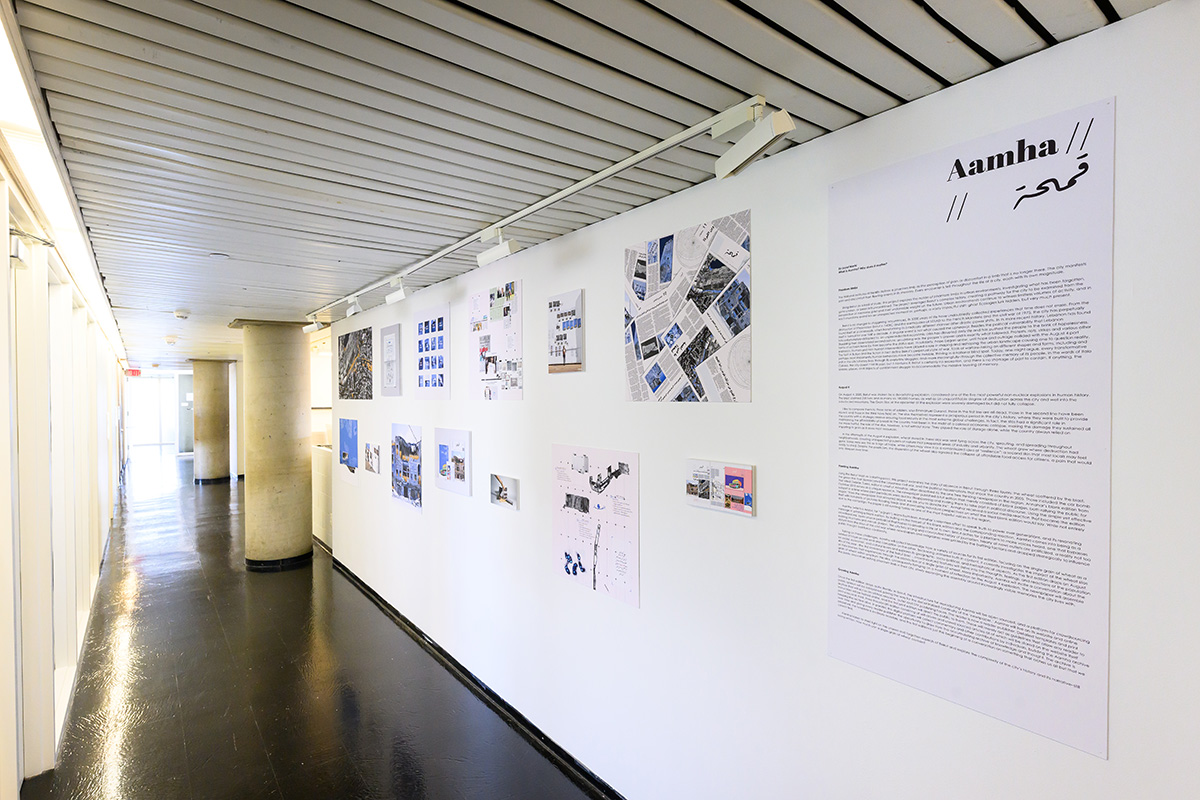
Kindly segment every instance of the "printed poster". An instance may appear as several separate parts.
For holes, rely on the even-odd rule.
[[[358,423],[357,419],[339,418],[339,444],[340,452],[339,463],[345,465],[352,474],[359,467],[358,432]]]
[[[512,281],[475,294],[470,297],[469,322],[473,356],[476,360],[472,374],[475,397],[486,400],[521,399],[523,392],[523,362],[521,281]]]
[[[626,398],[635,401],[710,402],[749,402],[751,398],[751,352],[750,210],[744,211],[642,242],[625,251],[624,345]]]
[[[385,396],[400,396],[400,324],[394,324],[382,328],[380,336],[381,344],[381,393]]]
[[[379,445],[373,445],[369,443],[364,443],[364,466],[367,471],[378,474],[380,471],[380,449]]]
[[[1111,98],[838,183],[830,191],[830,581],[830,652],[833,656],[1095,755],[1107,756],[1114,103]]]
[[[550,374],[581,371],[583,367],[583,289],[578,289],[551,297],[548,301],[548,370]]]
[[[436,399],[449,399],[450,333],[450,313],[448,303],[417,315],[413,348],[416,366],[416,384],[417,394]]]
[[[691,459],[687,461],[685,497],[688,504],[697,507],[729,512],[743,516],[753,516],[755,512],[753,466]]]
[[[639,475],[637,454],[593,448],[552,445],[554,514],[555,568],[570,581],[585,589],[612,597],[635,607],[640,604],[639,567]]]
[[[372,399],[372,329],[368,327],[338,336],[339,399],[361,399],[368,400]]]
[[[465,496],[471,496],[471,431],[435,428],[435,440],[437,467],[435,482],[438,488]]]
[[[515,478],[492,473],[490,477],[490,500],[491,504],[514,510],[519,508],[519,481]]]
[[[391,431],[392,485],[392,496],[409,504],[419,511],[422,507],[421,460],[422,456],[421,437],[421,427],[393,423]]]

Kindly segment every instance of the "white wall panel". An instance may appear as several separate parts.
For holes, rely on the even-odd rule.
[[[1190,766],[1199,747],[1196,618],[1200,605],[1197,479],[1200,332],[1197,328],[1200,189],[1190,169],[1192,132],[1200,127],[1199,2],[1177,0],[788,151],[732,180],[696,187],[334,325],[334,334],[401,323],[403,397],[335,402],[334,417],[358,418],[360,441],[386,441],[393,422],[421,425],[426,443],[423,514],[389,497],[387,474],[334,475],[334,551],[342,561],[548,735],[631,800],[677,797],[968,798],[1056,797],[1077,800],[1200,796],[1200,774]],[[1101,760],[827,657],[827,196],[836,181],[1108,96],[1117,97],[1114,345],[1110,761]],[[627,244],[745,208],[752,208],[756,373],[752,406],[634,405],[622,400],[621,263]],[[634,609],[578,589],[560,577],[552,550],[550,444],[572,443],[639,452],[641,461],[641,609]],[[514,277],[525,281],[526,400],[505,404],[468,400],[467,297]],[[687,457],[720,458],[757,465],[759,516],[742,521],[685,507],[679,474]],[[451,401],[421,401],[413,396],[413,313],[449,302],[455,335]],[[587,371],[549,377],[541,351],[546,297],[582,286],[587,292]],[[475,493],[468,499],[438,491],[429,477],[433,428],[441,426],[473,431]],[[487,475],[494,471],[521,479],[522,509],[515,514],[487,503]]]

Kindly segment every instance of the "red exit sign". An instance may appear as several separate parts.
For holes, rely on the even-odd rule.
[[[129,377],[137,377],[141,375],[141,370],[138,368],[131,368],[126,371],[126,375]]]

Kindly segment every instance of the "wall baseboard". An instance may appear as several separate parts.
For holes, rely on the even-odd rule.
[[[468,670],[449,653],[407,618],[334,556],[331,547],[314,536],[314,545],[329,555],[335,568],[412,639],[435,658],[456,678],[481,699],[513,729],[524,737],[537,750],[553,763],[577,786],[595,800],[626,800],[622,795],[545,734],[527,718]]]

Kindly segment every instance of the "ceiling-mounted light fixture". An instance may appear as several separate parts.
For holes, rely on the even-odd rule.
[[[175,318],[182,320],[186,320],[190,315],[190,311],[185,309],[176,309],[174,313]]]
[[[514,239],[504,239],[502,227],[497,226],[484,230],[480,236],[480,242],[486,242],[497,239],[499,243],[477,255],[477,263],[481,267],[500,259],[513,254],[521,249],[521,245]]]
[[[227,260],[231,257],[228,254],[220,252],[212,252],[208,254],[209,258],[216,260]]]
[[[784,109],[765,115],[765,104],[754,106],[752,110],[754,121],[751,126],[750,119],[729,120],[720,125],[714,125],[712,131],[713,139],[723,135],[738,135],[742,130],[747,130],[716,162],[714,171],[717,179],[722,179],[739,173],[779,139],[795,129],[795,123]]]
[[[346,317],[348,318],[363,311],[357,296],[351,298],[351,299],[346,311]]]
[[[175,346],[178,340],[178,337],[174,335],[169,335],[164,337],[164,342],[169,346]]]
[[[302,327],[302,333],[309,334],[317,332],[323,329],[326,325],[314,319],[309,324]]]
[[[386,304],[391,305],[405,299],[407,291],[402,276],[390,280],[390,285],[398,288],[394,291],[388,294],[385,298]]]
[[[31,263],[31,251],[29,246],[24,239],[16,235],[10,236],[10,265],[14,268],[27,268]]]

